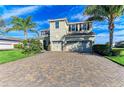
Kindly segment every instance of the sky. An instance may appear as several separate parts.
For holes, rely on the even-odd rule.
[[[10,5],[2,6],[1,4],[0,9],[0,15],[3,20],[5,20],[6,23],[9,27],[9,23],[11,20],[11,16],[16,16],[20,17],[25,18],[28,16],[32,16],[32,19],[34,23],[35,21],[38,25],[36,29],[39,31],[43,29],[45,29],[49,28],[49,24],[48,20],[50,19],[63,18],[67,18],[69,22],[78,22],[86,20],[88,17],[89,16],[84,16],[83,13],[86,7],[87,6],[77,5],[53,5],[55,6],[50,5],[46,6],[48,5],[43,6],[45,5],[38,6],[40,5],[35,6],[33,5]],[[93,22],[93,32],[97,33],[96,34],[95,43],[98,44],[103,44],[109,41],[108,25],[107,21],[102,21],[104,22]],[[115,42],[119,41],[124,40],[124,16],[121,16],[115,20],[115,24],[114,41]],[[23,32],[19,31],[12,31],[8,33],[7,32],[6,36],[10,36],[18,38],[24,38]],[[36,34],[29,32],[28,33],[28,37],[31,37],[29,38],[36,36]]]

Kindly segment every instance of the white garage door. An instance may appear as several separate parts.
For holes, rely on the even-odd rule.
[[[91,42],[89,41],[79,41],[81,42],[77,41],[68,41],[66,45],[66,51],[70,51],[79,52],[87,52],[91,51]]]
[[[52,51],[62,51],[62,42],[57,41],[53,41],[52,44]]]
[[[5,44],[1,43],[3,44],[0,43],[0,50],[3,50],[14,49],[14,46],[11,44]]]

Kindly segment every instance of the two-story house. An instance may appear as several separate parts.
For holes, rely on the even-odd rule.
[[[52,51],[66,51],[83,52],[91,52],[92,50],[92,46],[94,43],[95,38],[95,34],[92,31],[92,22],[68,22],[66,18],[61,18],[63,19],[59,19],[49,20],[50,26],[49,30],[41,31],[41,33],[45,33],[43,32],[48,31],[50,35],[45,34],[46,37],[46,35],[50,38],[49,39],[45,39],[41,38],[43,39],[43,42],[47,42],[47,44],[50,44],[51,50]],[[42,38],[44,35],[41,35]]]

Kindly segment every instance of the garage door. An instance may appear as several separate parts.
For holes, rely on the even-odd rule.
[[[1,43],[0,44],[0,50],[5,50],[14,49],[14,45],[13,44]]]
[[[89,41],[79,41],[81,42],[77,41],[68,41],[66,45],[66,51],[70,51],[79,52],[90,52],[91,50],[91,42]]]
[[[56,41],[51,42],[53,43],[52,47],[52,51],[62,51],[62,42]]]

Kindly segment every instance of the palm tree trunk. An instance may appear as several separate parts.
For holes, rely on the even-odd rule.
[[[109,51],[111,52],[112,51],[113,43],[113,39],[114,27],[114,22],[113,17],[109,22],[109,40],[110,46]]]
[[[109,37],[110,41],[109,39],[110,43],[110,51],[112,51],[113,43],[113,30],[110,30],[110,36]]]
[[[27,39],[27,31],[25,29],[24,33],[24,37],[26,41]]]

